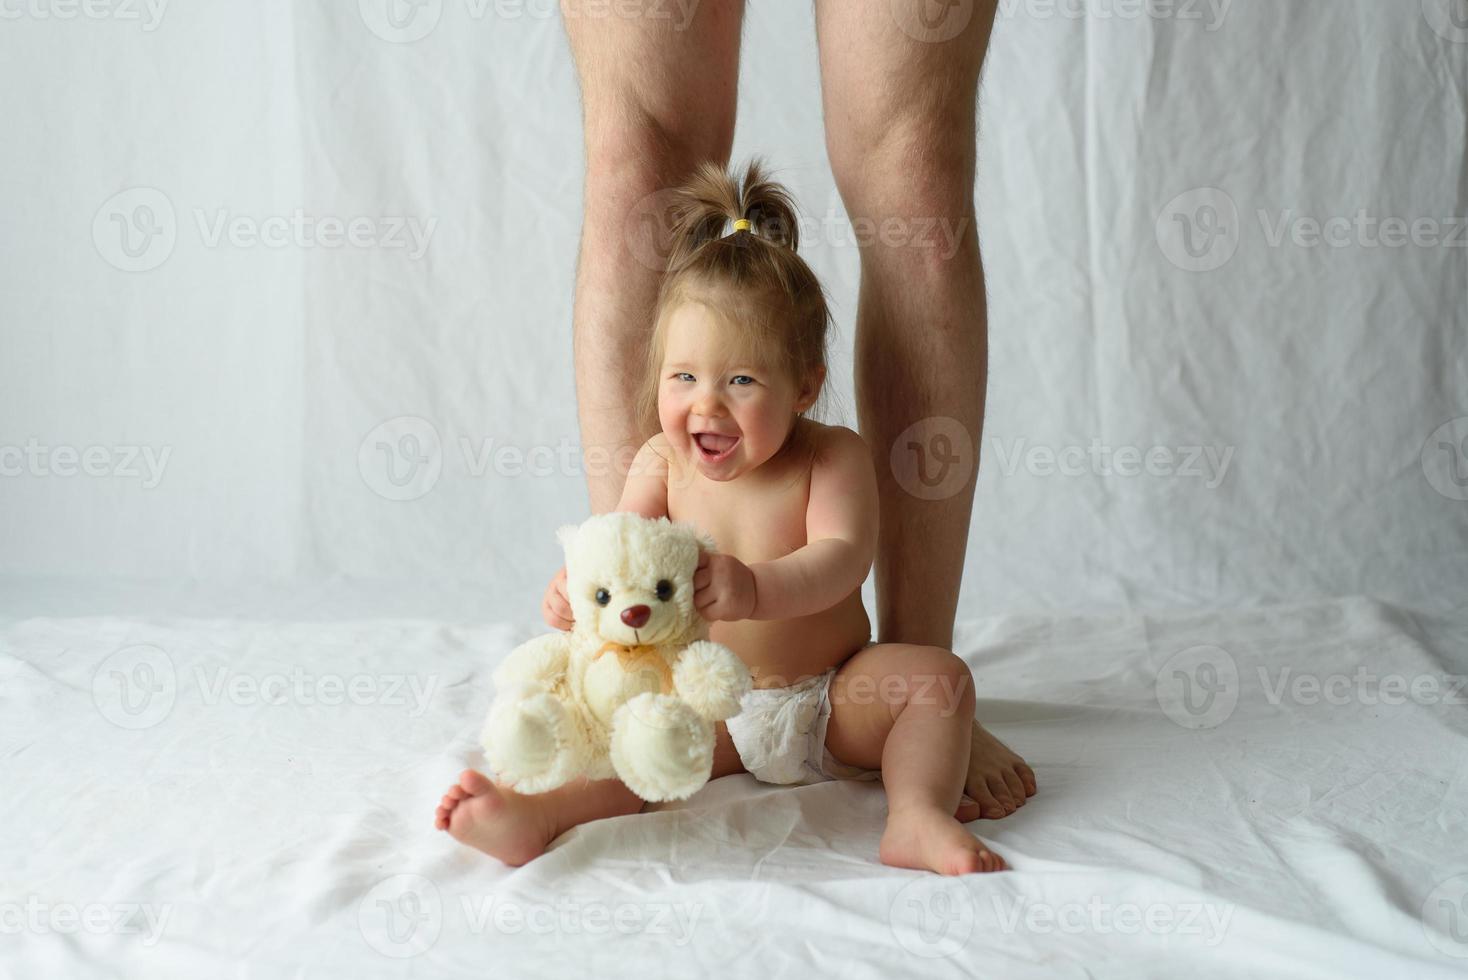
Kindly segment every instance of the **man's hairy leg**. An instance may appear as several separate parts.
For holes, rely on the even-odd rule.
[[[581,86],[585,148],[584,217],[575,284],[573,343],[579,425],[592,512],[602,514],[615,508],[636,449],[653,433],[638,431],[631,397],[644,369],[655,300],[667,253],[663,193],[677,185],[704,159],[727,163],[733,140],[743,0],[698,4],[685,15],[661,2],[616,4],[563,0],[563,17]]]
[[[987,383],[987,308],[974,205],[978,81],[996,12],[994,0],[943,6],[920,0],[817,0],[817,13],[828,151],[838,186],[851,218],[883,233],[860,238],[862,272],[855,343],[856,390],[861,430],[873,452],[881,504],[876,580],[879,641],[951,648],[976,481]],[[1036,791],[1031,767],[974,721],[966,791],[990,817],[1011,813]]]

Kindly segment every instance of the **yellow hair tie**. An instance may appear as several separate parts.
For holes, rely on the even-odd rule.
[[[752,226],[750,220],[741,218],[736,220],[733,227],[735,232],[742,230],[751,230]]]

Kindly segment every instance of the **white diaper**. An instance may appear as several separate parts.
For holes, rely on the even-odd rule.
[[[750,690],[741,701],[742,711],[725,723],[744,766],[758,781],[776,784],[808,784],[838,779],[871,780],[880,778],[880,772],[845,764],[835,759],[824,746],[831,710],[829,690],[836,671],[832,668],[789,687]]]

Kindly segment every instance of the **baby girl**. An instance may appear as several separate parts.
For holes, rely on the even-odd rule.
[[[898,643],[874,643],[860,590],[876,555],[878,492],[871,451],[859,433],[808,418],[824,387],[829,316],[822,288],[798,253],[797,221],[791,197],[753,162],[741,181],[707,163],[679,190],[668,275],[663,279],[638,408],[645,431],[661,430],[640,447],[616,510],[692,523],[713,535],[720,552],[703,557],[694,580],[696,607],[710,624],[710,638],[731,648],[749,666],[754,682],[738,716],[718,724],[712,779],[746,771],[764,783],[799,784],[833,779],[882,780],[890,806],[878,853],[882,863],[950,875],[1004,869],[1006,864],[960,822],[1012,812],[995,795],[1022,802],[1035,792],[1034,774],[1017,756],[1001,776],[970,766],[970,748],[989,736],[974,721],[975,695],[968,666],[949,649]],[[618,780],[580,781],[547,793],[526,796],[470,770],[444,795],[435,823],[459,840],[514,866],[530,861],[570,827],[595,819],[637,813],[645,804]],[[546,622],[565,630],[571,626],[562,568],[546,591]]]

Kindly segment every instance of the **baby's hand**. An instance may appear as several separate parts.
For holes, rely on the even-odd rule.
[[[707,621],[735,621],[747,619],[753,614],[756,604],[756,588],[754,574],[749,567],[731,555],[705,553],[700,559],[694,579],[696,608]]]
[[[543,602],[542,612],[546,623],[554,629],[568,631],[573,628],[574,620],[566,589],[567,569],[563,566],[553,578],[546,591]]]

